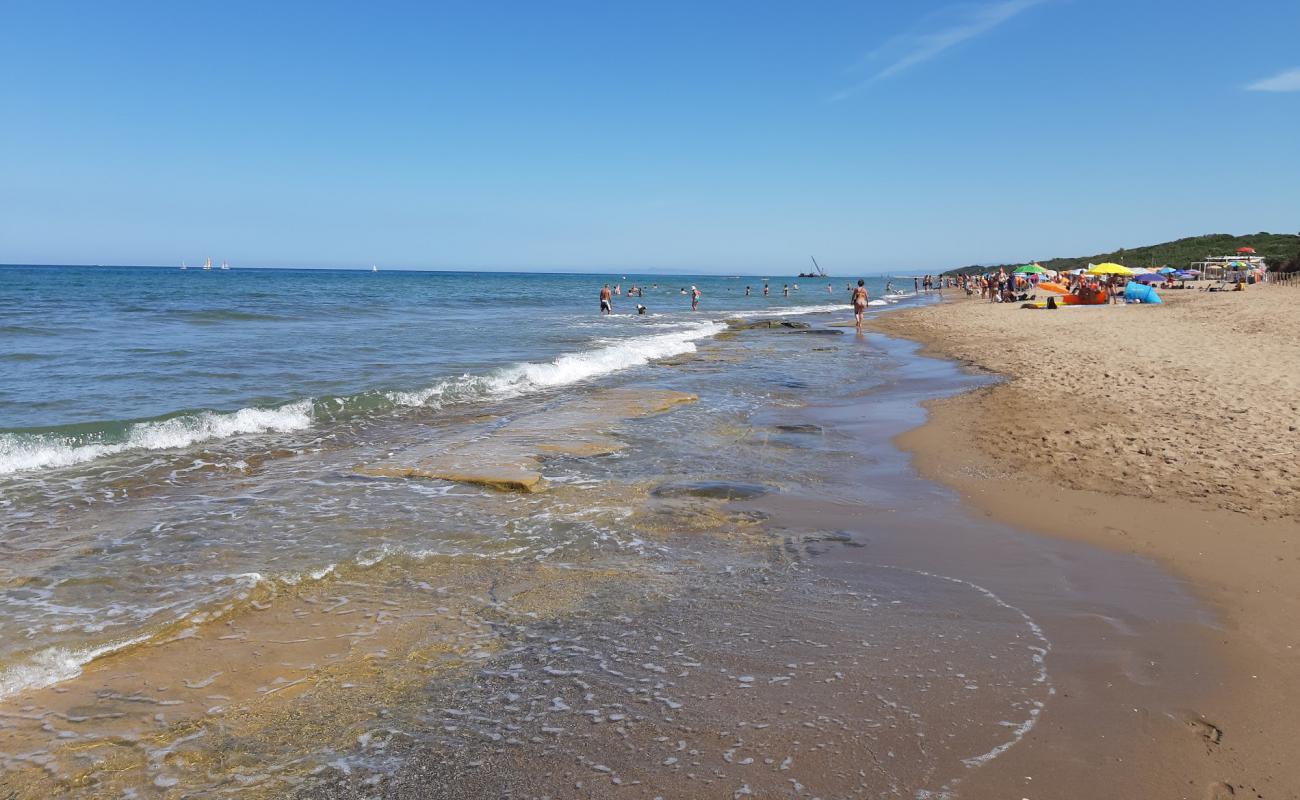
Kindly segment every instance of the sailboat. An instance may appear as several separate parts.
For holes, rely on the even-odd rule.
[[[379,271],[377,267],[377,265],[373,265],[372,263],[372,272],[377,272]]]
[[[182,265],[180,268],[182,271],[187,270],[187,265],[185,261],[183,259]]]
[[[230,268],[227,262],[223,261],[221,264],[220,269],[223,270],[228,271]]]
[[[211,259],[212,258],[208,257],[205,262],[204,267],[203,265],[203,270],[208,271],[212,270],[212,264]]]

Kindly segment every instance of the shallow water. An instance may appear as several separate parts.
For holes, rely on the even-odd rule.
[[[771,526],[762,497],[810,493],[847,502],[862,497],[860,454],[830,430],[781,426],[771,417],[834,391],[883,392],[907,360],[845,332],[726,331],[718,313],[600,321],[576,308],[539,319],[527,342],[495,350],[494,328],[459,326],[426,375],[371,377],[355,361],[355,336],[323,345],[340,363],[321,383],[282,381],[275,402],[310,404],[307,423],[142,445],[129,435],[75,463],[17,469],[1,480],[0,759],[18,798],[63,793],[329,795],[378,788],[394,796],[572,792],[586,797],[635,786],[634,796],[691,794],[698,785],[763,796],[826,786],[870,797],[939,793],[974,760],[993,757],[1035,716],[1052,691],[1042,660],[1049,643],[1030,618],[980,586],[913,569],[865,565],[849,580],[816,569],[816,555],[862,543],[831,530]],[[287,325],[291,338],[264,338],[243,374],[280,375],[296,346],[318,320],[252,302],[223,303],[214,311],[173,304],[159,325]],[[120,420],[200,407],[221,419],[257,399],[236,380],[224,405],[206,383],[185,379],[164,412],[153,389],[113,395]],[[359,409],[354,398],[451,384],[481,388]],[[499,491],[472,478],[487,469],[537,473],[529,491]],[[801,308],[751,307],[748,317],[781,313],[821,328],[846,312],[819,312],[811,300]],[[402,333],[368,321],[383,347],[406,353]],[[161,303],[161,291],[129,307]]]

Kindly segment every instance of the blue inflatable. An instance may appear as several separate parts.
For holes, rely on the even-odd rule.
[[[1148,304],[1160,304],[1162,301],[1154,287],[1135,281],[1131,281],[1126,286],[1124,292],[1125,301],[1130,303],[1137,302]]]

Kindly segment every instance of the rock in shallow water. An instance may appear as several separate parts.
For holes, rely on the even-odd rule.
[[[656,497],[666,498],[689,497],[698,497],[711,499],[734,500],[752,499],[768,494],[771,490],[765,486],[724,481],[706,481],[702,482],[664,484],[654,489],[651,494]]]
[[[809,434],[820,435],[823,431],[821,426],[813,424],[780,424],[774,426],[776,430],[786,433]]]

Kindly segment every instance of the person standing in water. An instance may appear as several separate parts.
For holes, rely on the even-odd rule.
[[[745,291],[745,296],[750,298],[751,294],[751,288],[750,286],[746,286]]]
[[[612,294],[608,284],[605,284],[600,292],[600,311],[602,315],[612,314]]]
[[[857,283],[857,287],[853,290],[852,303],[854,311],[856,328],[860,330],[863,323],[863,316],[869,301],[869,293],[865,286],[864,280],[859,279]]]
[[[787,285],[783,285],[783,296],[788,298],[790,291],[788,284]]]
[[[691,307],[692,311],[697,311],[701,293],[696,286],[692,285],[691,290]]]
[[[765,283],[763,287],[763,296],[765,297],[769,296],[769,285]]]

